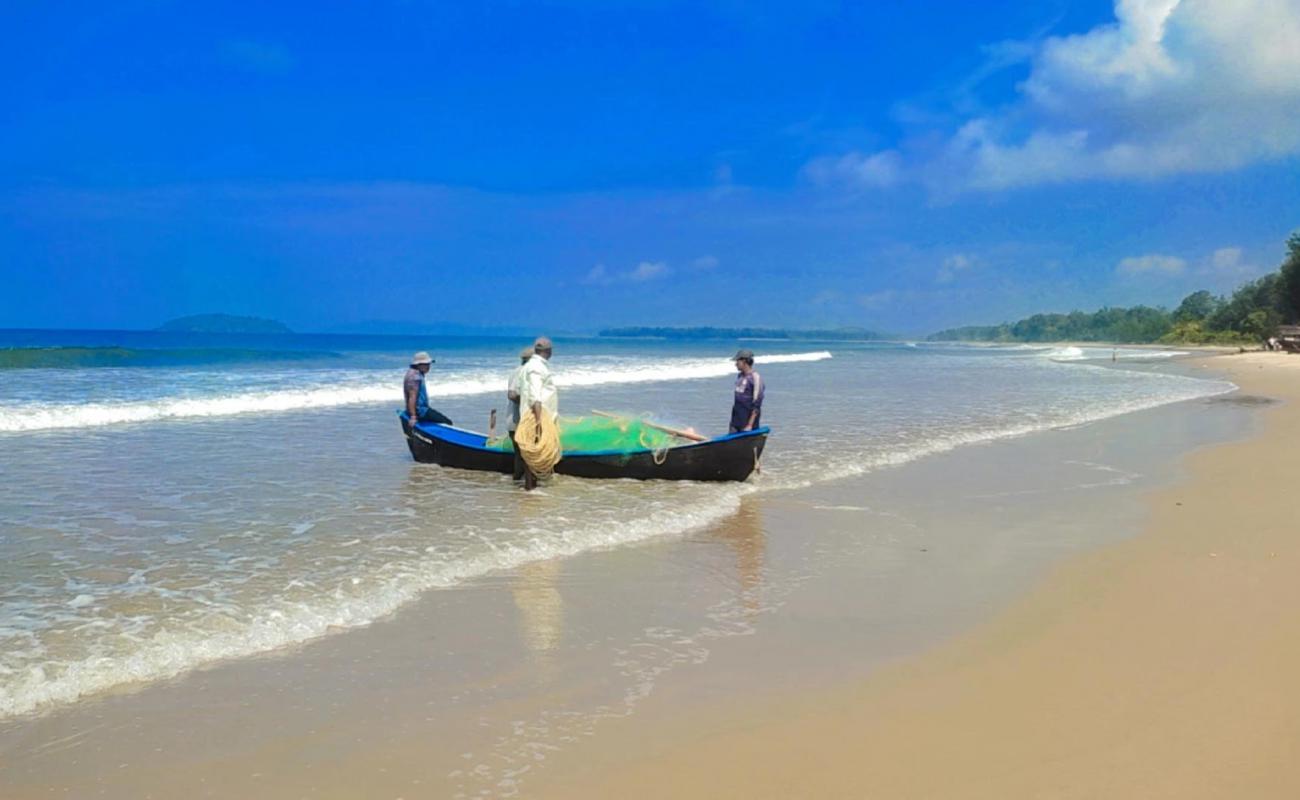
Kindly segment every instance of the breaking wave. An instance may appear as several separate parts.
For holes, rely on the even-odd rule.
[[[292,376],[294,386],[269,390],[216,393],[187,397],[167,396],[149,399],[54,405],[32,403],[0,405],[0,432],[25,432],[134,423],[272,413],[402,401],[400,377],[389,370],[372,370],[334,386],[311,389],[301,389],[302,374]],[[586,364],[556,369],[556,382],[560,387],[591,386],[713,378],[731,374],[735,369],[730,361],[718,359],[675,359],[630,366],[608,367]],[[429,384],[430,397],[458,397],[503,392],[507,378],[500,369],[480,369],[437,376]],[[803,353],[761,356],[755,359],[758,364],[810,362],[833,358],[828,350]]]

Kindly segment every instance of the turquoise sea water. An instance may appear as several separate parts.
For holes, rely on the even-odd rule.
[[[557,480],[527,497],[504,476],[452,471],[411,462],[396,421],[402,373],[410,352],[427,348],[439,360],[429,377],[434,404],[464,427],[484,429],[490,409],[505,410],[504,385],[522,342],[514,339],[314,336],[208,336],[121,332],[0,332],[0,347],[75,347],[50,360],[11,358],[46,366],[0,366],[0,717],[40,712],[119,685],[165,678],[214,660],[261,653],[368,622],[392,612],[424,592],[525,563],[687,532],[732,513],[746,494],[783,491],[869,473],[947,450],[1224,392],[1229,384],[1180,376],[1162,368],[1171,353],[1126,352],[1129,369],[1112,369],[1110,350],[748,341],[769,388],[763,421],[774,429],[761,474],[745,484],[715,485]],[[559,339],[553,364],[565,415],[596,408],[641,413],[709,433],[724,433],[729,411],[735,341],[683,342]]]

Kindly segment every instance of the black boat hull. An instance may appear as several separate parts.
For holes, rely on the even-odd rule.
[[[565,455],[556,466],[555,473],[585,478],[610,479],[718,481],[745,481],[758,466],[769,430],[761,429],[656,451],[574,453]],[[513,470],[513,454],[486,447],[486,436],[434,423],[419,423],[413,431],[406,416],[402,415],[402,425],[412,457],[418,462],[436,464],[446,467],[511,474]]]

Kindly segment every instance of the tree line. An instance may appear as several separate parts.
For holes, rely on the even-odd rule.
[[[599,337],[620,338],[632,337],[683,340],[710,339],[754,339],[799,340],[866,341],[897,338],[887,334],[862,328],[797,329],[747,327],[726,328],[722,327],[656,327],[639,326],[601,329],[597,332]]]
[[[1279,325],[1300,323],[1300,232],[1291,234],[1287,242],[1287,254],[1277,271],[1241,285],[1229,296],[1217,296],[1204,289],[1190,294],[1172,311],[1158,307],[1105,308],[1093,313],[1076,311],[1066,314],[1037,314],[1016,322],[990,326],[967,326],[940,331],[927,338],[932,341],[979,341],[1002,342],[1097,341],[1128,343],[1244,344],[1261,342],[1274,335]]]

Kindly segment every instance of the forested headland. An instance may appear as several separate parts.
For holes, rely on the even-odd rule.
[[[708,327],[650,327],[640,326],[602,329],[598,333],[599,337],[620,338],[655,338],[681,340],[712,339],[816,340],[845,341],[871,341],[897,338],[886,334],[862,328],[804,329],[788,329],[748,327],[738,328]]]
[[[1037,314],[1013,323],[987,326],[967,326],[940,331],[927,338],[932,341],[973,341],[1004,342],[1097,341],[1124,343],[1255,344],[1272,337],[1279,326],[1300,322],[1300,236],[1299,232],[1289,236],[1285,260],[1275,272],[1245,283],[1227,296],[1217,296],[1204,289],[1190,294],[1173,311],[1157,307],[1104,308],[1093,313],[1083,312]]]

